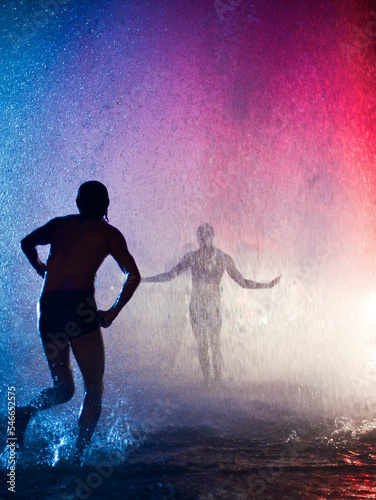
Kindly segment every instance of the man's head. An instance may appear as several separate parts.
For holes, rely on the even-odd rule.
[[[210,224],[207,223],[200,225],[196,233],[196,236],[200,247],[212,245],[214,237],[214,230],[213,228]]]
[[[76,200],[76,203],[80,213],[83,217],[91,219],[107,219],[107,211],[109,204],[109,199],[107,189],[103,184],[97,181],[89,181],[82,184],[79,188]]]

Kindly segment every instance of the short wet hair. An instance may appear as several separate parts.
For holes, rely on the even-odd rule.
[[[81,215],[86,218],[101,219],[108,220],[107,213],[109,202],[109,198],[107,189],[100,181],[88,181],[79,186],[76,202],[78,208]]]

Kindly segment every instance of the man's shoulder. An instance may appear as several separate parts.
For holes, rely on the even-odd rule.
[[[108,232],[109,235],[118,236],[123,236],[120,230],[114,226],[105,221],[100,221],[101,223],[101,228],[102,226],[104,230]]]
[[[101,234],[107,237],[111,237],[113,235],[121,234],[118,229],[103,220],[97,219],[83,220],[79,214],[68,214],[70,215],[61,216],[50,220],[49,223],[54,228],[57,230],[80,231],[84,229],[87,232],[92,232],[97,234]]]
[[[74,214],[67,214],[69,215],[59,216],[52,218],[49,222],[49,223],[54,224],[58,224],[65,223],[70,221],[77,220],[79,216]]]
[[[111,247],[115,248],[115,247],[127,245],[123,234],[119,229],[105,221],[100,221],[102,222],[101,229],[101,233],[108,241]]]
[[[227,254],[221,250],[217,248],[216,249],[216,258],[223,261],[226,265],[227,264],[231,262],[232,262],[232,258]]]
[[[186,253],[185,253],[182,259],[182,261],[186,262],[190,262],[196,258],[197,258],[198,254],[198,250],[192,250],[194,251],[190,251]]]
[[[214,246],[213,248],[214,252],[214,256],[218,258],[221,258],[225,256],[226,255],[223,251],[218,248]]]
[[[54,229],[57,228],[57,229],[71,220],[76,216],[73,215],[67,215],[63,216],[58,216],[51,219],[46,223],[45,227],[50,229]]]

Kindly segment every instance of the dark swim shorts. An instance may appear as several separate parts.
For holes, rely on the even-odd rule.
[[[93,293],[85,290],[66,290],[64,291],[47,291],[42,293],[39,304],[39,331],[43,345],[50,342],[56,342],[64,340],[68,341],[73,338],[77,338],[92,332],[99,328],[97,309]]]

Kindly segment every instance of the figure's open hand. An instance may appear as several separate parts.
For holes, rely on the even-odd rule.
[[[111,325],[116,316],[114,314],[112,310],[105,311],[99,310],[98,309],[97,316],[100,327],[107,328]]]
[[[275,286],[275,285],[279,283],[280,280],[282,275],[280,275],[269,283],[269,288],[271,288]]]

